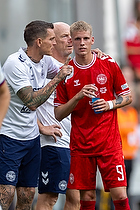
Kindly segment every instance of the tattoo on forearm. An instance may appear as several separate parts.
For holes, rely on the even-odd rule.
[[[126,102],[130,101],[129,100],[129,96],[124,97],[126,98]]]
[[[58,83],[55,80],[50,82],[45,87],[37,91],[33,91],[32,87],[31,86],[25,87],[19,90],[17,94],[19,97],[27,107],[33,106],[37,107],[44,103],[49,97],[53,92],[57,86]]]
[[[115,105],[121,104],[123,100],[123,97],[120,96],[120,97],[116,99]]]

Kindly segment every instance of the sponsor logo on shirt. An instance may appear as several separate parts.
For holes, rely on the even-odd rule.
[[[102,93],[106,93],[107,92],[107,88],[106,87],[102,87],[101,89],[100,87],[100,92]]]
[[[43,88],[44,87],[41,87],[37,88],[33,88],[33,91],[37,91]]]
[[[82,84],[79,83],[79,78],[78,80],[74,80],[74,86],[78,86]]]
[[[106,75],[102,74],[99,74],[97,77],[97,82],[100,84],[105,84],[107,82],[107,78]]]
[[[127,89],[128,88],[128,84],[126,83],[122,85],[121,86],[122,90]]]
[[[31,111],[28,107],[24,105],[21,110],[21,113],[31,113]]]

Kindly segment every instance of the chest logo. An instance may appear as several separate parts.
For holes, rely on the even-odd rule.
[[[107,82],[107,78],[106,75],[102,74],[99,74],[97,77],[97,82],[100,84],[105,84]]]
[[[78,80],[74,80],[74,86],[78,86],[82,84],[79,83],[79,78]]]

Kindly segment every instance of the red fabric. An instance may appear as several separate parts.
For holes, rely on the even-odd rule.
[[[129,205],[129,201],[128,198],[127,198],[123,200],[119,200],[113,201],[115,208],[115,210],[131,210]]]
[[[70,144],[71,154],[74,155],[88,156],[99,155],[105,154],[122,148],[120,144],[121,140],[118,127],[117,118],[117,110],[112,110],[98,114],[95,114],[92,108],[91,103],[91,98],[85,97],[80,100],[75,108],[72,113],[71,118],[72,127],[71,131]],[[70,61],[69,65],[73,65],[73,76],[66,80],[65,82],[63,81],[57,86],[56,97],[54,100],[55,106],[66,103],[82,89],[84,85],[91,84],[95,84],[97,87],[101,98],[105,99],[106,101],[115,99],[114,91],[117,96],[121,94],[128,94],[130,91],[128,85],[127,85],[121,70],[115,61],[111,57],[107,56],[100,59],[94,55],[92,61],[89,65],[83,66],[79,66],[74,59]]]
[[[82,201],[81,199],[80,203],[81,205],[80,210],[95,210],[95,205],[96,201]]]
[[[124,162],[122,150],[119,150],[115,152],[112,152],[112,154],[107,154],[99,157],[89,157],[75,156],[71,156],[71,161],[70,174],[68,184],[68,188],[73,189],[88,190],[86,189],[91,190],[96,189],[96,172],[97,164],[101,173],[105,191],[109,191],[110,188],[122,187],[127,185],[126,175]]]

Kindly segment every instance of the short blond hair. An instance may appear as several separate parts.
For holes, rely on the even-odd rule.
[[[76,31],[90,31],[90,35],[92,36],[92,26],[84,21],[76,21],[78,22],[74,22],[70,27],[70,33],[72,37],[73,32]]]

